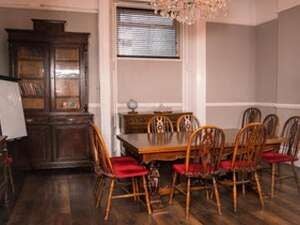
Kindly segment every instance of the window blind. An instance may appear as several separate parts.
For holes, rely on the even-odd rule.
[[[117,8],[117,34],[118,56],[123,57],[147,57],[170,58],[178,58],[177,50],[176,23],[170,19],[162,17],[162,16],[154,14],[152,10],[121,8]]]

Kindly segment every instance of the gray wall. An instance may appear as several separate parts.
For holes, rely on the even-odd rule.
[[[207,34],[206,38],[207,42],[207,82],[206,86],[207,90],[207,103],[254,102],[256,96],[255,92],[256,78],[256,63],[255,59],[256,55],[256,44],[255,27],[240,25],[234,25],[218,23],[207,23]],[[216,106],[212,107],[207,107],[207,123],[211,124],[212,123],[225,128],[239,127],[241,122],[241,112],[246,108],[241,106],[229,107]]]
[[[300,6],[280,12],[277,19],[254,27],[234,25],[207,23],[207,103],[216,102],[220,103],[225,102],[254,102],[282,104],[277,107],[269,106],[259,107],[265,115],[269,113],[277,113],[280,118],[280,129],[285,121],[291,116],[296,115],[300,115],[300,110],[298,106],[300,103],[299,86],[300,82],[300,32],[299,26],[300,16]],[[248,106],[232,106],[220,107],[207,107],[207,117],[208,123],[213,123],[223,127],[239,127],[243,110]]]
[[[277,97],[278,103],[283,103],[300,104],[299,83],[300,85],[300,6],[281,12],[279,15],[279,29],[278,48],[279,52],[278,77],[278,93]]]
[[[171,103],[180,103],[182,100],[182,62],[175,60],[162,60],[124,59],[118,59],[118,103],[125,103],[132,98],[139,102],[148,103],[160,103],[164,102]]]
[[[272,103],[276,102],[277,96],[277,82],[278,60],[278,19],[256,26],[256,87],[256,101],[261,102],[267,102]]]
[[[278,72],[277,95],[277,103],[286,104],[300,104],[299,83],[300,85],[300,21],[300,6],[279,13],[278,24],[279,25],[278,32],[279,33],[278,40]],[[300,115],[300,109],[278,108],[277,112],[283,122],[291,116]],[[300,166],[300,162],[298,162],[299,167]]]
[[[208,23],[207,28],[207,102],[230,102],[255,101],[255,28],[250,26],[234,25],[215,23]]]
[[[28,10],[18,9],[12,9],[0,8],[0,74],[8,75],[9,71],[8,62],[8,53],[7,34],[4,28],[32,29],[32,23],[31,18],[46,19],[67,20],[66,31],[79,32],[90,32],[89,47],[89,103],[99,103],[100,98],[99,95],[98,68],[98,23],[97,14],[83,13],[78,13],[55,11]],[[89,110],[95,114],[96,123],[99,123],[99,109],[92,108]]]

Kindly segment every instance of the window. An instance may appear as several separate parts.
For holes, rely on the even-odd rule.
[[[170,19],[157,15],[151,10],[124,8],[117,8],[117,34],[118,56],[121,57],[137,57],[160,58],[179,58],[177,43],[177,36],[176,23]]]

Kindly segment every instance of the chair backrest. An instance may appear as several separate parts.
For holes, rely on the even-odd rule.
[[[158,116],[154,116],[148,121],[147,128],[147,132],[150,133],[163,133],[172,132],[174,131],[172,122],[167,116],[157,115]]]
[[[242,128],[251,123],[257,122],[261,122],[261,111],[257,108],[252,107],[247,109],[246,109],[243,114],[242,123]]]
[[[247,125],[239,131],[237,135],[236,135],[233,155],[232,158],[232,169],[237,167],[242,170],[251,170],[251,171],[255,170],[261,158],[261,154],[263,150],[265,143],[266,137],[264,124],[260,123],[252,123]]]
[[[277,115],[275,114],[270,114],[266,116],[263,121],[263,125],[265,126],[266,132],[266,136],[267,138],[271,138],[276,136],[277,127],[279,122],[279,119]]]
[[[209,175],[215,171],[219,166],[224,147],[225,139],[225,135],[222,129],[212,126],[205,126],[198,129],[192,133],[189,139],[186,152],[185,171],[187,173],[193,173],[193,167],[196,165],[203,169],[202,170],[200,175],[202,176]]]
[[[108,149],[105,143],[102,135],[98,128],[97,128],[95,124],[91,123],[90,124],[90,132],[91,146],[95,169],[106,175],[108,175],[112,174],[112,167],[109,155]]]
[[[297,157],[298,152],[299,148],[300,136],[300,116],[296,116],[289,118],[284,125],[281,136],[285,138],[286,140],[281,146],[280,151],[281,153],[291,155],[289,156]]]
[[[192,132],[199,128],[200,126],[200,124],[197,118],[193,115],[187,114],[188,115],[183,115],[178,118],[177,123],[177,132]]]

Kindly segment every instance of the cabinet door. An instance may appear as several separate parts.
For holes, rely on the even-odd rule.
[[[85,93],[85,75],[83,63],[83,50],[79,47],[55,47],[52,54],[54,59],[54,67],[52,83],[52,111],[80,111],[83,109],[82,94]]]
[[[49,73],[48,64],[48,46],[41,44],[15,44],[14,48],[15,60],[14,67],[12,72],[14,76],[20,78],[19,84],[22,97],[23,106],[25,110],[36,111],[48,111],[48,82]]]
[[[64,125],[55,125],[54,128],[55,157],[55,161],[80,161],[89,159],[89,128],[87,124],[76,124],[70,125],[66,124]]]
[[[31,162],[34,166],[38,164],[39,165],[51,161],[51,142],[50,144],[51,136],[50,127],[46,125],[29,125],[28,127],[27,148],[27,152],[30,159],[30,164]]]

